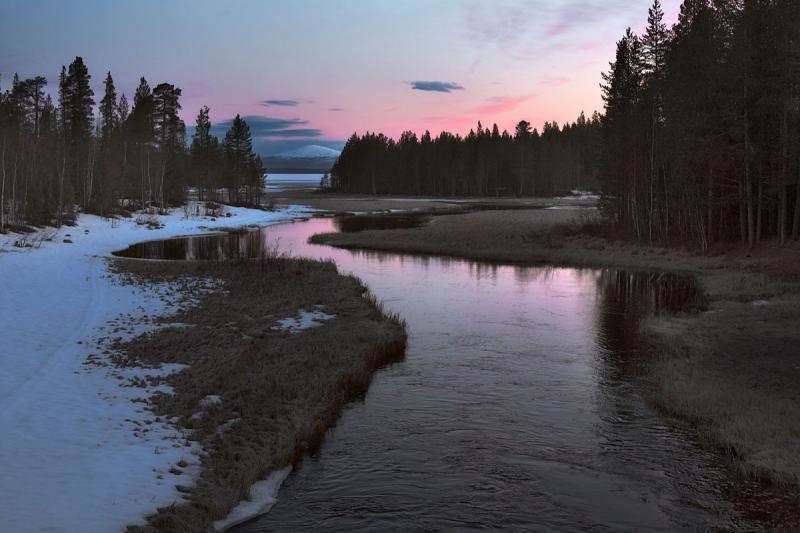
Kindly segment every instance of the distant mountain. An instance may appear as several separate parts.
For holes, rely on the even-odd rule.
[[[271,157],[282,159],[313,159],[317,158],[334,159],[340,156],[340,151],[335,150],[330,148],[318,145],[307,145],[289,151],[283,152]]]
[[[274,155],[268,156],[262,158],[265,166],[268,173],[322,173],[330,171],[333,165],[340,154],[339,151],[319,145],[306,145],[301,147]]]

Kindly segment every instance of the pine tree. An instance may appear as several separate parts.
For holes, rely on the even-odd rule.
[[[670,35],[666,25],[663,21],[664,14],[659,0],[655,0],[648,12],[648,24],[642,40],[642,54],[644,62],[643,73],[645,77],[646,91],[643,105],[650,111],[649,124],[649,151],[648,158],[649,162],[648,205],[648,241],[652,244],[654,236],[654,226],[657,222],[656,197],[657,151],[657,145],[663,118],[663,80],[665,73],[667,55]]]
[[[616,60],[610,64],[610,71],[603,74],[604,83],[602,88],[606,111],[603,124],[604,148],[604,157],[601,176],[605,190],[609,191],[604,207],[619,225],[627,227],[631,224],[637,239],[641,236],[640,216],[635,185],[635,178],[637,163],[634,149],[636,134],[635,114],[639,101],[642,72],[639,39],[628,29],[625,35],[617,44]]]
[[[42,108],[44,101],[44,88],[47,84],[46,78],[42,76],[35,76],[34,78],[26,80],[27,90],[29,96],[31,100],[33,117],[33,131],[34,139],[39,139],[39,133]]]
[[[246,195],[245,201],[249,203],[258,203],[263,185],[263,171],[260,158],[253,152],[251,131],[243,118],[237,115],[226,133],[223,146],[225,164],[223,175],[228,191],[229,196],[234,203],[242,202],[240,194],[243,189]]]
[[[65,185],[69,185],[70,198],[78,201],[85,206],[89,206],[92,200],[94,171],[94,149],[92,141],[94,94],[90,84],[91,77],[81,57],[76,57],[66,70],[62,66],[62,77],[59,90],[61,117],[67,150],[67,159]]]
[[[183,201],[183,185],[180,181],[182,160],[185,144],[185,125],[179,116],[181,89],[169,83],[161,83],[153,89],[152,96],[154,109],[153,121],[160,161],[157,186],[157,202],[164,208],[167,203],[178,203]]]
[[[99,105],[99,109],[101,120],[101,141],[105,144],[109,142],[112,134],[117,127],[118,123],[118,108],[116,92],[113,79],[109,70],[104,83],[104,96]]]
[[[209,110],[208,106],[203,106],[198,113],[190,151],[192,163],[193,176],[199,181],[201,198],[209,193],[215,198],[216,183],[214,177],[216,170],[218,143],[217,138],[211,135],[211,124],[209,116]]]

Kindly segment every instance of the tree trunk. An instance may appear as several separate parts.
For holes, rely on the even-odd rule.
[[[750,144],[749,129],[748,112],[745,108],[744,117],[744,133],[745,155],[745,194],[747,221],[747,236],[748,248],[751,250],[754,244],[755,236],[752,190],[752,184],[750,158]]]
[[[662,165],[662,170],[664,186],[664,238],[667,244],[669,244],[669,234],[670,228],[669,223],[670,219],[669,202],[669,194],[667,180],[667,174],[666,170]]]
[[[61,170],[58,172],[59,184],[59,194],[58,198],[57,219],[57,227],[61,227],[62,223],[63,203],[63,191],[64,181],[66,169],[66,148],[62,158]]]
[[[738,183],[738,195],[739,203],[738,201],[739,215],[740,240],[743,244],[747,240],[746,213],[744,195],[744,186],[743,181],[741,178]]]
[[[714,191],[713,170],[713,162],[709,161],[708,181],[707,202],[708,219],[707,228],[707,241],[709,246],[713,243],[714,239],[713,212],[714,199],[713,195]]]
[[[761,167],[759,170],[757,201],[757,209],[756,232],[756,242],[760,242],[762,236],[763,214],[763,177],[761,173]]]
[[[781,176],[779,186],[779,197],[778,236],[780,246],[784,246],[786,241],[786,236],[788,212],[788,164],[789,160],[788,153],[788,104],[784,101],[783,111],[781,119],[781,142],[782,146],[781,151]]]
[[[652,116],[651,141],[650,152],[650,166],[649,201],[649,209],[648,232],[650,245],[652,245],[653,239],[654,204],[654,192],[655,170],[655,152],[656,120],[656,116],[655,109],[653,109]]]
[[[796,185],[795,203],[793,216],[792,237],[794,240],[798,240],[800,237],[800,168],[798,168],[798,173]]]
[[[6,145],[6,140],[4,136],[0,156],[0,164],[2,167],[2,175],[0,189],[0,233],[4,233],[5,229],[5,193],[6,171],[5,161]]]

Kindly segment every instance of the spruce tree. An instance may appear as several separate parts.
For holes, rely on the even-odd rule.
[[[118,108],[116,92],[113,79],[109,70],[104,83],[104,96],[100,103],[99,108],[101,123],[101,142],[107,145],[118,123],[118,116],[117,112]]]

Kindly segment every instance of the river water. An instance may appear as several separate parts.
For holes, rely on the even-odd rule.
[[[365,398],[348,406],[319,449],[299,465],[285,483],[271,512],[239,527],[236,531],[461,531],[499,529],[515,531],[693,531],[761,530],[760,524],[748,522],[746,510],[726,498],[729,481],[719,457],[694,445],[690,436],[668,424],[643,401],[636,380],[636,322],[643,314],[702,306],[702,298],[689,280],[676,276],[589,269],[506,266],[452,259],[350,251],[306,243],[311,234],[338,230],[343,226],[331,218],[317,218],[241,235],[194,238],[136,245],[121,255],[178,259],[257,256],[267,243],[300,256],[333,259],[342,271],[357,274],[386,305],[408,321],[409,339],[406,359],[378,371]]]

